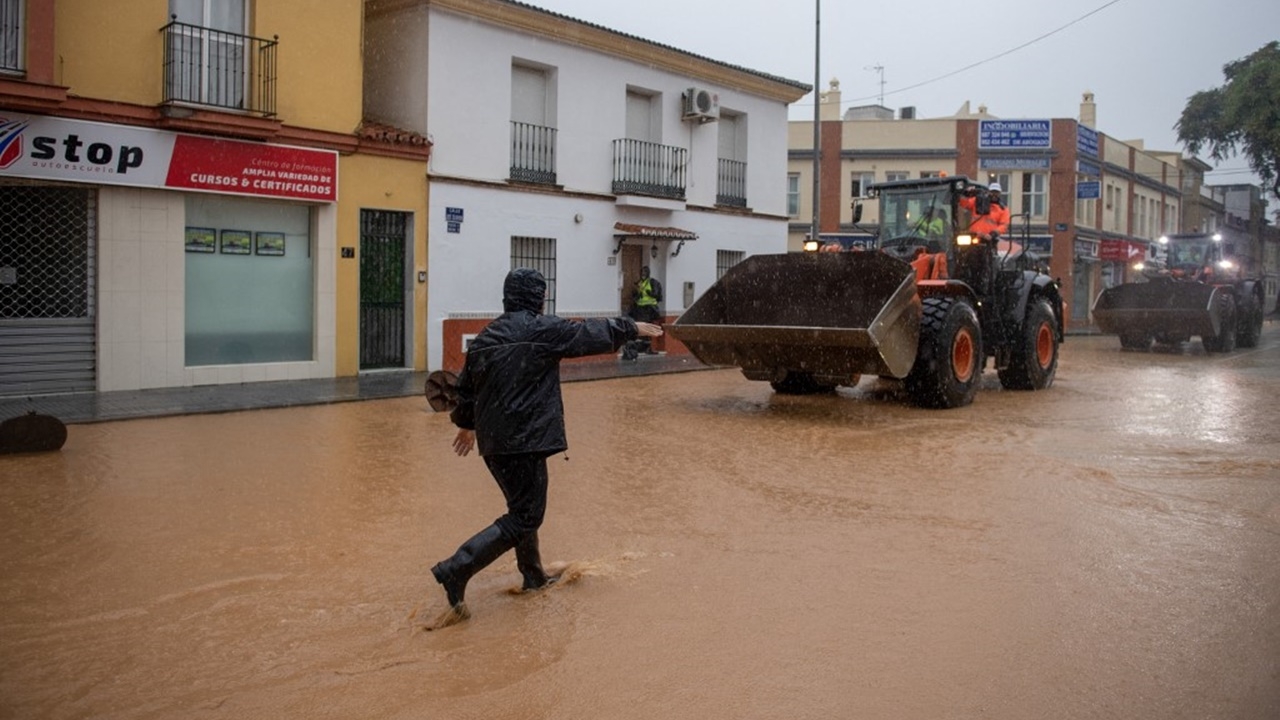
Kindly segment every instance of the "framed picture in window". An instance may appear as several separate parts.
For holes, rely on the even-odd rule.
[[[214,228],[188,227],[185,230],[185,248],[186,252],[209,253],[214,253],[216,249],[216,242],[217,232]]]
[[[224,254],[245,255],[251,254],[252,250],[252,240],[250,231],[234,230],[221,230],[220,252]]]
[[[272,256],[281,256],[285,255],[285,234],[280,232],[257,232],[255,236],[255,251],[257,255]]]

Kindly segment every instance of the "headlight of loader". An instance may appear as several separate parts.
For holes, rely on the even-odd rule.
[[[963,234],[956,237],[956,244],[959,246],[969,246],[974,244],[974,239],[972,235],[967,234]]]

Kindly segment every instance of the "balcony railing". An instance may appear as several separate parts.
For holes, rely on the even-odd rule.
[[[740,161],[721,158],[718,160],[717,179],[717,197],[716,201],[718,205],[743,208],[747,207],[746,190],[747,163]]]
[[[0,72],[22,72],[24,68],[24,62],[22,42],[24,33],[22,26],[22,18],[23,0],[0,0]]]
[[[276,53],[278,38],[269,40],[216,30],[180,22],[175,20],[161,29],[164,36],[164,103],[190,103],[244,111],[269,116],[276,115]]]
[[[547,127],[520,122],[512,121],[511,132],[510,179],[514,181],[545,184],[556,184],[556,128]]]
[[[662,145],[655,143],[631,139],[613,140],[613,175],[612,190],[614,194],[634,194],[681,200],[685,199],[687,150],[683,148]]]

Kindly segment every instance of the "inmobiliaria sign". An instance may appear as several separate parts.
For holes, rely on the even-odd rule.
[[[0,177],[6,176],[75,182],[180,189],[255,196],[333,202],[337,199],[337,152],[203,137],[136,127],[0,112]]]

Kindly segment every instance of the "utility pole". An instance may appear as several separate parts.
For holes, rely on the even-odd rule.
[[[819,238],[820,220],[820,175],[821,131],[820,127],[821,113],[820,68],[820,0],[815,0],[815,49],[814,72],[813,156],[812,217],[811,240],[817,242]]]

